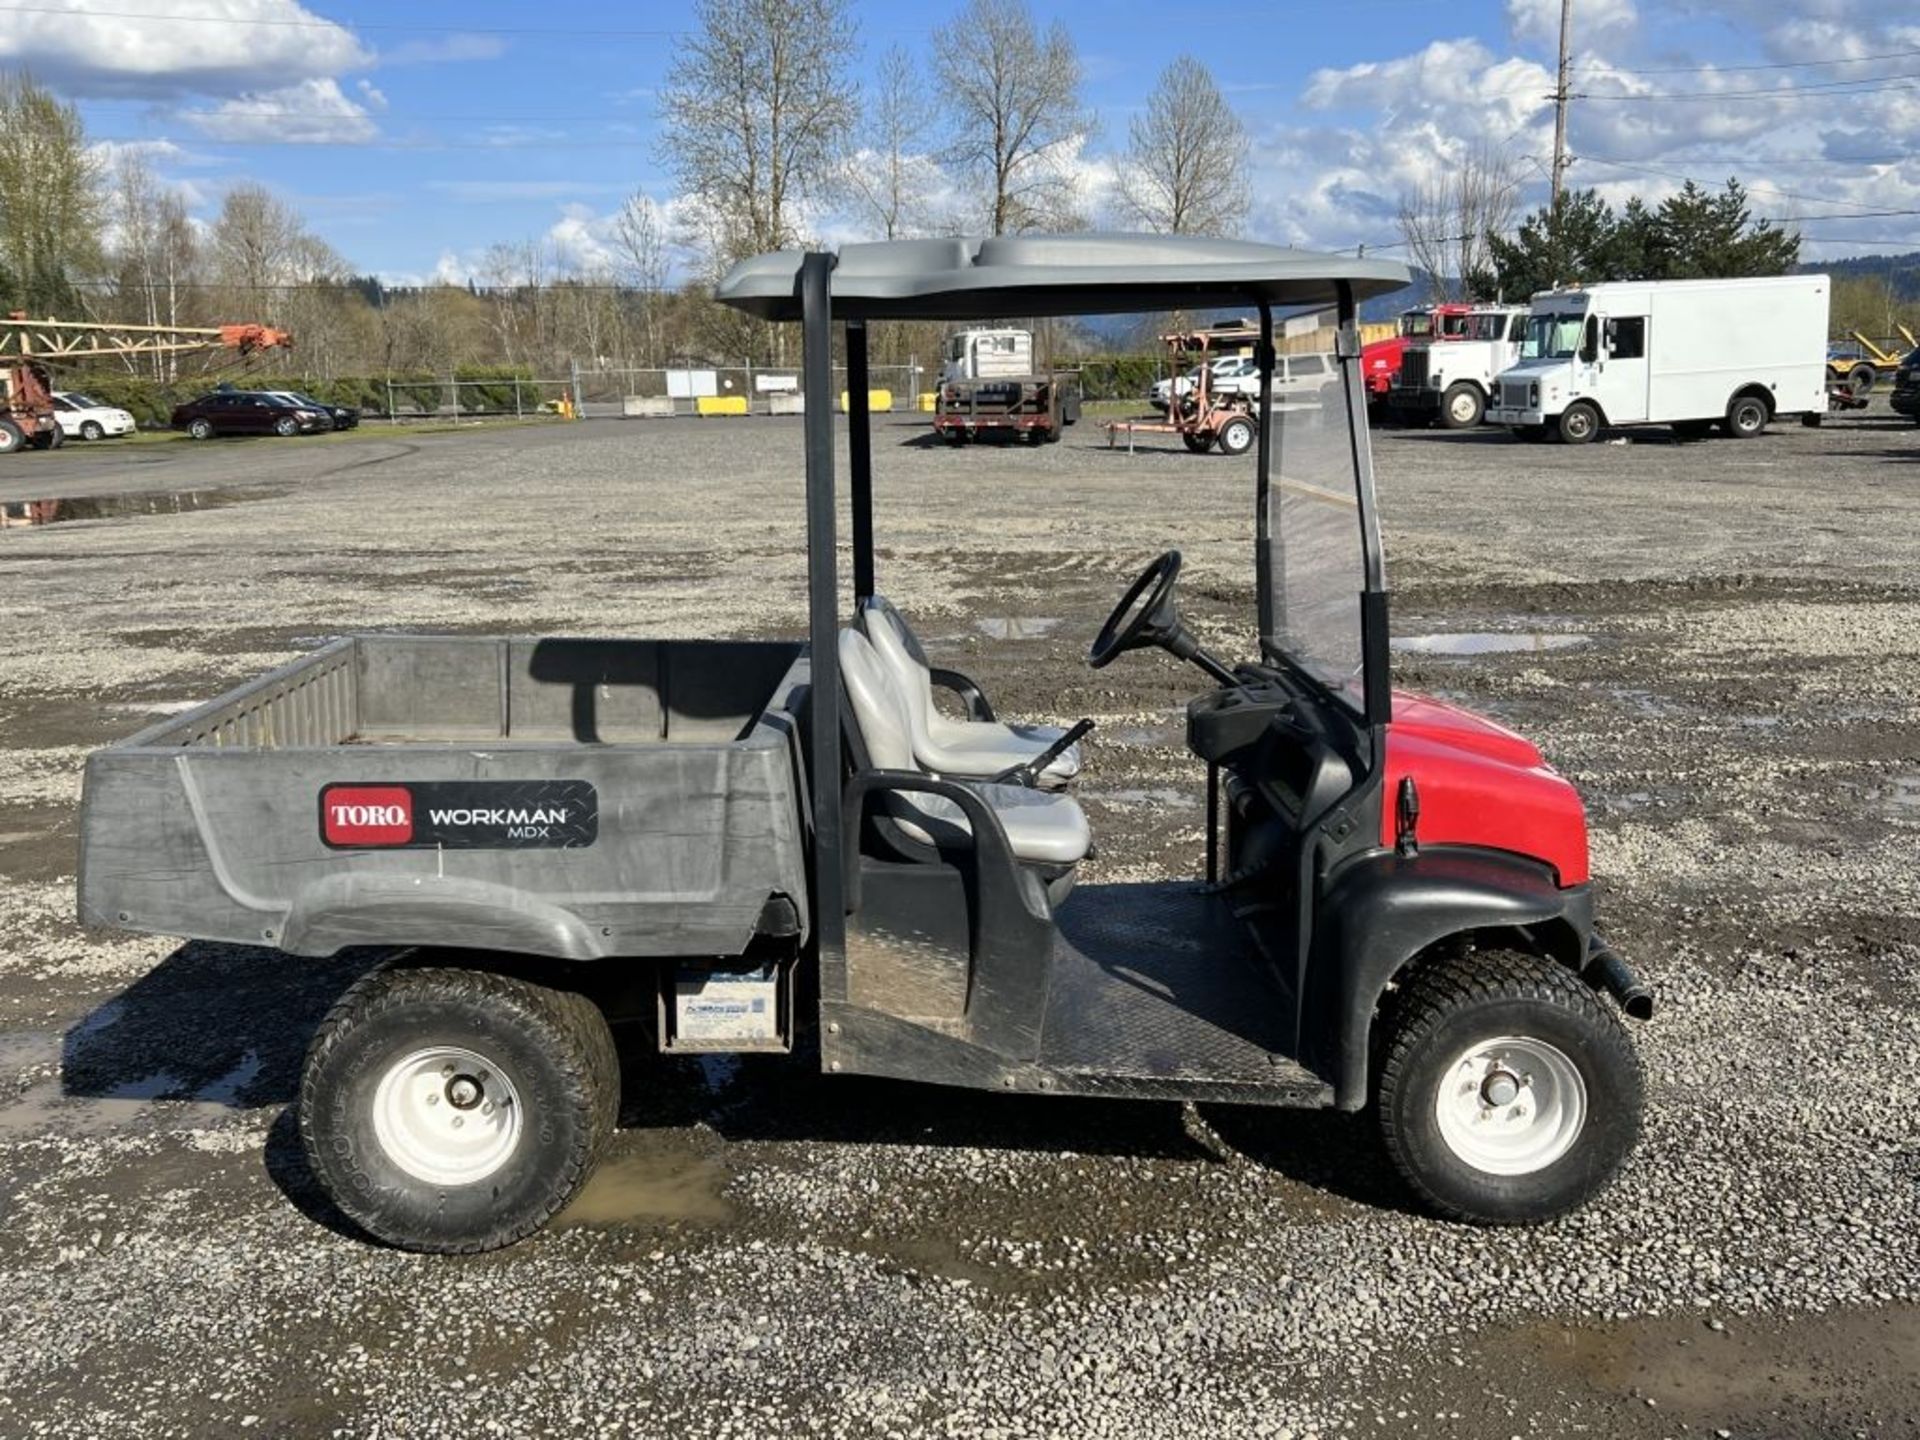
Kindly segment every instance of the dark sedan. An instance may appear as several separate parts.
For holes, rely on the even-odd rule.
[[[300,404],[289,397],[273,392],[216,390],[175,408],[171,417],[172,428],[185,430],[193,439],[208,439],[218,435],[265,434],[288,436],[333,428],[331,416],[318,407]]]
[[[316,410],[327,416],[333,430],[345,430],[358,427],[360,419],[359,411],[351,407],[331,404],[317,399],[303,392],[280,391],[274,393],[293,402],[302,407]]]

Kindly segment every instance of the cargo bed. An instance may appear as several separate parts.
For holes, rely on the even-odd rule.
[[[357,944],[430,944],[583,959],[611,955],[724,957],[743,953],[756,933],[805,933],[807,892],[796,710],[808,677],[803,647],[791,642],[352,636],[88,758],[83,805],[79,906],[86,922],[192,938],[272,944],[295,954],[323,955]]]

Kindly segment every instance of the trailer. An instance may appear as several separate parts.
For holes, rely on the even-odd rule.
[[[1107,428],[1110,449],[1124,436],[1130,452],[1138,434],[1178,435],[1188,450],[1199,455],[1215,449],[1229,457],[1244,454],[1254,446],[1259,432],[1259,417],[1271,403],[1278,360],[1274,348],[1271,319],[1263,325],[1240,323],[1161,335],[1169,356],[1165,421],[1129,420],[1110,422]],[[1226,378],[1222,373],[1222,359],[1249,360],[1248,374]],[[1332,386],[1331,370],[1315,378],[1316,391]]]
[[[1487,417],[1525,439],[1553,438],[1568,444],[1587,444],[1607,426],[1669,424],[1682,439],[1703,437],[1716,426],[1732,438],[1753,438],[1779,417],[1823,417],[1829,406],[1825,353],[1831,285],[1823,274],[1754,278],[1608,283],[1543,292],[1533,297],[1522,361],[1499,377],[1498,396]]]
[[[384,958],[342,995],[308,1047],[295,1114],[308,1166],[338,1212],[377,1240],[422,1251],[481,1251],[530,1235],[579,1193],[626,1106],[609,1016],[640,1021],[661,1051],[791,1051],[793,1065],[1008,1094],[1368,1110],[1411,1196],[1456,1222],[1530,1224],[1584,1205],[1610,1182],[1637,1142],[1644,1084],[1627,1022],[1652,1015],[1652,997],[1596,928],[1584,814],[1576,792],[1523,737],[1450,704],[1394,690],[1356,307],[1407,282],[1401,265],[1187,236],[896,241],[748,259],[722,279],[716,298],[762,321],[800,323],[807,391],[828,391],[838,320],[850,372],[865,367],[868,322],[1256,306],[1263,338],[1283,306],[1336,309],[1340,376],[1310,413],[1277,410],[1262,387],[1252,497],[1250,654],[1214,654],[1181,618],[1179,551],[1162,552],[1129,581],[1086,653],[1093,669],[1148,650],[1197,671],[1186,743],[1207,795],[1204,871],[1172,881],[1077,884],[1093,829],[1072,793],[1090,720],[1064,730],[999,718],[977,684],[936,664],[880,586],[866,389],[852,385],[845,496],[826,407],[804,417],[808,627],[782,642],[352,637],[87,761],[79,906],[88,924],[265,945],[289,958],[374,946]],[[851,592],[839,570],[842,505],[851,517]],[[952,691],[966,718],[934,705],[935,689]]]

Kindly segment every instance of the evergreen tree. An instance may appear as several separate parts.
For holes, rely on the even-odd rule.
[[[1492,275],[1477,281],[1476,291],[1496,293],[1508,299],[1521,300],[1538,291],[1565,284],[1617,278],[1612,248],[1617,224],[1610,207],[1592,190],[1564,192],[1557,210],[1543,206],[1521,221],[1514,239],[1489,236]]]

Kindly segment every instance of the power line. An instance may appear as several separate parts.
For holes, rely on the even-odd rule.
[[[1920,72],[1903,72],[1899,74],[1851,80],[1812,82],[1793,86],[1742,90],[1623,93],[1578,93],[1577,99],[1605,102],[1641,102],[1691,100],[1762,99],[1789,99],[1801,96],[1828,98],[1838,95],[1870,94],[1885,91],[1912,91],[1914,86],[1897,82],[1920,79]]]
[[[1773,71],[1814,67],[1861,64],[1920,55],[1920,48],[1881,52],[1870,55],[1805,61],[1744,64],[1721,64],[1715,63],[1687,66],[1621,69],[1607,65],[1575,66],[1575,70],[1631,76],[1736,72]]]

